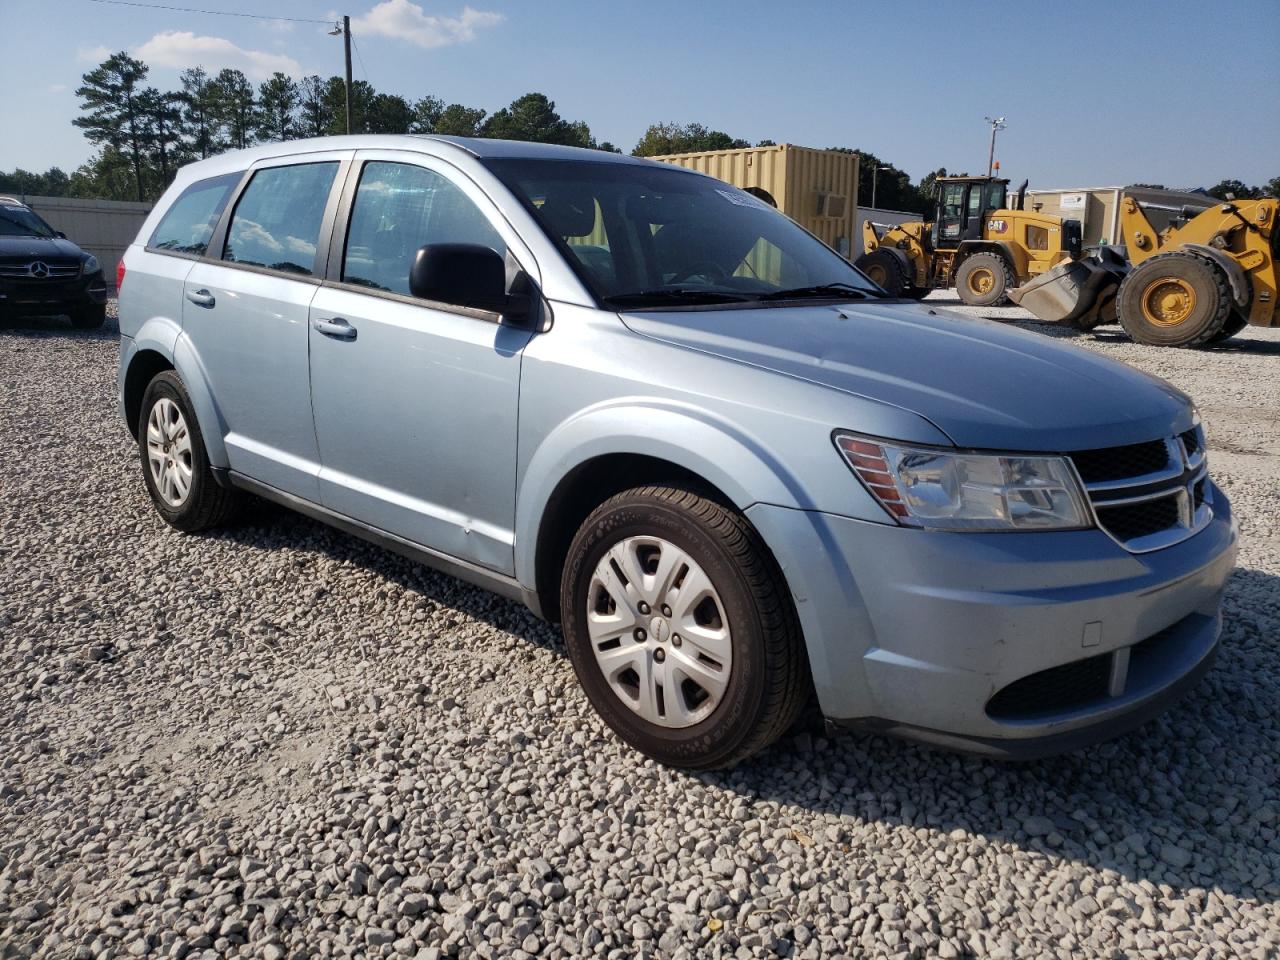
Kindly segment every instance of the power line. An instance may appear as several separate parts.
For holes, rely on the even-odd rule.
[[[141,2],[137,0],[88,0],[96,3],[181,12],[227,16],[269,21],[315,23],[331,25],[333,21],[324,19],[284,17],[240,12],[214,10]]]
[[[368,74],[355,36],[353,34],[352,39],[352,45],[355,51],[357,59],[360,65],[361,71],[364,75],[365,82],[369,82]]]

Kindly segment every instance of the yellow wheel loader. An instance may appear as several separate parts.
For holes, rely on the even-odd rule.
[[[1102,250],[1111,261],[1091,257],[1061,265],[1015,293],[1011,298],[1043,319],[1063,321],[1086,331],[1109,319],[1099,307],[1099,274],[1115,275],[1115,254],[1126,264],[1114,303],[1115,313],[1126,334],[1139,343],[1166,346],[1199,346],[1222,341],[1249,325],[1280,326],[1280,224],[1280,199],[1230,200],[1202,210],[1183,208],[1165,231],[1154,230],[1142,205],[1130,197],[1122,200],[1120,214],[1122,247]]]
[[[939,177],[937,183],[937,208],[932,222],[912,221],[894,226],[867,221],[863,225],[864,253],[854,264],[892,295],[922,298],[934,289],[954,286],[963,302],[977,307],[1003,304],[1011,290],[1061,263],[1081,256],[1081,227],[1080,222],[1023,210],[1026,183],[1016,192],[1013,206],[1007,205],[1008,180],[989,177]]]

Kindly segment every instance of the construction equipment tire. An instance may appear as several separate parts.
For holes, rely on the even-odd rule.
[[[955,286],[961,300],[971,306],[996,306],[1007,302],[1007,290],[1015,286],[1016,281],[1010,266],[1004,258],[994,253],[976,253],[966,259],[956,272]]]
[[[857,259],[855,266],[891,296],[896,297],[906,296],[909,288],[907,271],[902,258],[894,252],[883,248],[879,248],[869,253],[864,254]]]
[[[1117,299],[1120,322],[1126,333],[1136,342],[1159,346],[1197,347],[1210,343],[1221,336],[1232,313],[1233,302],[1227,277],[1219,267],[1208,260],[1190,253],[1176,251],[1155,256],[1134,267],[1123,280]]]

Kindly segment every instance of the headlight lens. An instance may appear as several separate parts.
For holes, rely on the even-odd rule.
[[[1084,528],[1092,525],[1081,488],[1067,460],[1058,457],[970,454],[900,445],[838,432],[834,441],[850,467],[882,505],[900,524],[943,530],[1037,530]]]
[[[82,265],[82,274],[87,275],[100,271],[100,264],[95,255],[89,255]]]

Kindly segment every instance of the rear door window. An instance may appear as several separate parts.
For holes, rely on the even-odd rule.
[[[195,182],[186,188],[173,203],[160,221],[147,244],[149,248],[202,256],[206,251],[208,242],[234,188],[243,176],[242,171]]]
[[[325,208],[339,165],[336,161],[264,168],[255,174],[238,201],[229,225],[222,258],[227,261],[309,276],[314,275],[316,256]]]
[[[483,212],[454,184],[437,172],[412,164],[372,160],[364,166],[352,208],[343,265],[343,282],[409,296],[409,269],[420,246],[436,243],[462,243],[483,245],[505,255],[506,246]]]

